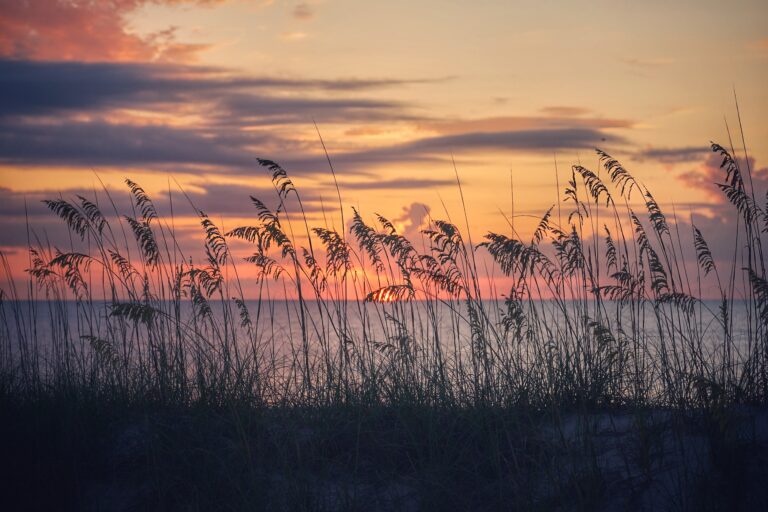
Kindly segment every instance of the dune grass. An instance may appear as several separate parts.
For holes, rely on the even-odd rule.
[[[438,508],[470,509],[473,502],[499,509],[512,502],[527,508],[592,508],[607,491],[586,451],[566,479],[542,460],[559,461],[569,451],[552,439],[533,438],[542,417],[560,420],[572,412],[633,411],[638,426],[655,410],[715,414],[740,405],[764,406],[768,397],[768,288],[762,244],[768,231],[768,196],[752,189],[749,172],[719,144],[711,149],[722,157],[722,191],[733,208],[738,234],[731,261],[716,261],[703,233],[693,224],[662,211],[651,192],[614,158],[599,150],[600,170],[575,165],[559,202],[544,213],[531,235],[492,233],[476,244],[466,230],[468,211],[463,210],[464,230],[452,222],[432,219],[417,241],[405,238],[386,217],[367,224],[363,213],[351,208],[344,230],[309,226],[299,192],[285,170],[273,161],[259,159],[274,187],[276,200],[252,197],[254,222],[225,231],[199,210],[205,258],[196,262],[180,246],[172,213],[164,218],[143,188],[128,179],[133,211],[120,213],[105,188],[100,197],[50,200],[45,205],[69,227],[72,243],[66,250],[31,241],[28,289],[16,290],[3,256],[7,282],[0,306],[0,391],[4,409],[34,423],[41,436],[51,432],[39,414],[70,418],[56,404],[68,403],[93,419],[94,437],[110,439],[110,416],[154,418],[139,438],[162,436],[165,414],[194,426],[174,426],[173,435],[213,430],[222,445],[200,453],[164,448],[192,458],[173,467],[153,443],[141,449],[157,483],[151,502],[169,509],[181,477],[189,488],[220,462],[239,468],[213,484],[218,490],[197,498],[214,503],[226,488],[232,508],[248,508],[275,488],[301,502],[266,501],[283,509],[356,508],[359,499],[397,509],[398,489],[410,487],[391,475],[421,474],[421,503],[448,501]],[[361,482],[320,496],[305,477],[313,466],[326,467],[341,449],[346,469],[374,459],[388,476],[385,492],[373,493],[380,480]],[[246,291],[238,275],[246,264],[258,269],[258,284]],[[559,498],[550,498],[527,478],[544,474]],[[249,244],[252,253],[244,262],[233,257],[232,244]],[[510,290],[498,290],[493,276],[512,278]],[[465,502],[445,488],[460,482]],[[253,467],[254,457],[282,467]],[[716,289],[716,302],[701,300],[709,289]],[[290,319],[285,330],[275,323],[276,317]],[[293,300],[275,300],[275,289]]]

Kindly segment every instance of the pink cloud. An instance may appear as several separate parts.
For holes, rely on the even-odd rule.
[[[717,188],[716,183],[724,183],[726,170],[720,167],[723,158],[718,154],[712,153],[697,168],[687,171],[677,177],[690,187],[706,191],[717,203],[725,203],[726,199],[722,192]],[[743,158],[736,158],[744,177],[745,185],[749,188],[751,183],[754,187],[754,194],[759,202],[768,189],[768,167],[758,167],[753,157],[749,157],[748,162]],[[747,162],[751,171],[751,181],[749,177]]]
[[[748,43],[747,48],[760,51],[768,51],[768,38],[764,38]]]
[[[301,20],[307,20],[311,19],[314,15],[314,10],[306,3],[300,3],[295,6],[293,10],[293,14],[294,18]]]
[[[84,0],[0,0],[0,57],[30,60],[126,61],[191,61],[206,45],[188,44],[176,42],[174,27],[143,37],[131,32],[125,16],[147,3],[164,4],[178,4],[186,2],[213,3],[213,0],[107,0],[95,2]]]

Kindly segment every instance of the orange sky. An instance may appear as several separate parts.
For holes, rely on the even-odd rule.
[[[596,146],[616,156],[653,191],[659,203],[708,218],[716,230],[722,201],[709,182],[719,177],[707,148],[710,140],[728,144],[727,124],[741,146],[734,101],[736,91],[757,187],[768,188],[768,4],[756,1],[716,2],[395,1],[381,2],[322,0],[304,2],[256,1],[115,0],[96,2],[73,0],[0,1],[0,190],[4,225],[19,227],[25,199],[30,213],[54,228],[37,201],[42,197],[77,194],[100,185],[94,171],[107,186],[124,194],[123,178],[129,176],[157,196],[182,187],[205,212],[231,226],[253,214],[247,195],[270,194],[266,173],[255,165],[256,156],[282,162],[306,198],[311,221],[337,223],[336,193],[313,121],[319,126],[339,179],[343,202],[370,216],[376,212],[397,220],[401,229],[416,232],[428,209],[436,219],[460,210],[452,157],[462,178],[473,235],[505,230],[510,209],[510,169],[514,177],[516,228],[530,232],[538,216],[557,200],[555,168],[563,185],[574,162],[597,169]],[[7,251],[26,246],[26,231],[5,233],[0,243]]]

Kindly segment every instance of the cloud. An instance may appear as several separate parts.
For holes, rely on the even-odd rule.
[[[256,156],[276,158],[284,154],[291,171],[298,174],[314,173],[326,168],[317,145],[274,127],[300,124],[311,127],[313,121],[324,124],[415,122],[421,130],[437,134],[404,143],[375,148],[333,152],[334,163],[346,164],[348,174],[366,175],[366,167],[386,162],[426,162],[446,160],[452,153],[475,153],[488,150],[530,152],[592,147],[607,142],[623,143],[623,139],[605,130],[632,127],[631,121],[590,117],[505,117],[432,121],[419,116],[411,105],[384,99],[374,99],[357,94],[376,88],[421,82],[395,79],[354,79],[326,80],[241,76],[224,69],[185,65],[130,63],[37,62],[0,60],[0,162],[21,166],[44,165],[63,168],[96,166],[174,168],[175,172],[224,171],[243,174],[251,171]],[[195,110],[188,120],[184,117],[192,104]]]
[[[338,122],[347,123],[357,120],[364,121],[403,120],[416,118],[406,112],[407,106],[394,101],[348,98],[344,99],[330,98],[317,98],[296,96],[270,97],[251,94],[232,94],[222,98],[218,104],[220,114],[216,117],[227,123],[233,122],[242,125],[281,124],[301,123],[310,125],[314,121],[328,123]]]
[[[197,190],[186,190],[185,192],[193,204],[196,210],[200,210],[214,217],[221,215],[226,218],[239,217],[255,217],[256,211],[251,201],[250,196],[256,197],[274,211],[280,205],[274,188],[267,185],[269,180],[266,170],[263,175],[263,179],[259,180],[260,186],[253,186],[235,183],[222,184],[209,181],[191,183]],[[322,211],[322,204],[319,197],[312,190],[301,190],[302,196],[302,205],[306,214],[318,213]],[[298,212],[298,207],[292,195],[284,201],[284,208],[291,212]],[[180,198],[180,193],[174,192],[177,202]]]
[[[414,202],[409,205],[403,207],[401,215],[391,220],[400,233],[410,240],[416,240],[420,238],[422,229],[426,228],[426,222],[429,218],[430,211],[430,207],[424,203]]]
[[[540,109],[540,111],[544,114],[557,117],[574,117],[583,116],[589,114],[591,110],[579,107],[567,106],[548,106]]]
[[[293,31],[289,32],[284,32],[280,34],[281,39],[288,41],[300,41],[307,38],[308,36],[307,32],[297,31]]]
[[[246,146],[265,146],[274,139],[266,133],[225,133],[211,134],[199,129],[182,128],[156,125],[143,126],[102,122],[79,122],[71,121],[66,123],[40,124],[0,123],[0,162],[17,165],[51,165],[73,167],[110,166],[133,167],[155,164],[188,164],[202,166],[246,167],[254,164],[256,157],[246,150]]]
[[[494,132],[511,131],[584,128],[589,129],[630,128],[635,124],[630,120],[593,117],[576,117],[588,112],[582,109],[561,107],[546,108],[546,116],[505,116],[474,119],[466,119],[431,121],[419,124],[419,128],[426,131],[432,131],[441,134],[457,134],[469,132]]]
[[[590,149],[607,144],[627,144],[624,138],[598,130],[575,128],[573,129],[528,130],[493,132],[473,132],[417,139],[411,142],[355,151],[339,152],[331,152],[331,158],[338,171],[343,168],[343,174],[366,174],[371,166],[396,163],[423,163],[450,162],[451,156],[483,154],[490,151],[505,153],[550,153],[555,150],[568,149]],[[322,157],[316,155],[292,156],[280,159],[280,163],[289,171],[300,174],[307,173],[316,173],[325,168]]]
[[[386,79],[358,79],[324,80],[238,76],[218,68],[161,64],[121,63],[35,62],[0,60],[0,161],[17,165],[102,166],[182,165],[191,167],[220,166],[225,170],[236,168],[243,172],[252,167],[255,157],[289,153],[306,160],[299,172],[317,168],[318,159],[310,157],[306,142],[278,137],[276,130],[249,129],[266,125],[312,124],[313,120],[322,124],[415,119],[408,111],[410,107],[399,102],[359,97],[348,93],[412,83],[408,80]],[[193,118],[182,126],[179,122],[192,104],[195,109]]]
[[[183,247],[199,249],[202,238],[197,218],[197,211],[203,211],[218,225],[222,217],[229,224],[224,227],[231,230],[236,219],[256,218],[256,211],[249,196],[257,197],[274,211],[280,202],[265,173],[258,187],[239,183],[195,182],[181,190],[175,187],[171,190],[173,205],[172,209],[168,191],[148,193],[162,219],[169,222],[172,210],[178,227],[178,241]],[[67,246],[70,240],[64,223],[41,202],[45,199],[63,199],[79,205],[79,195],[100,205],[103,214],[114,225],[118,222],[111,203],[105,192],[100,190],[95,196],[93,189],[73,188],[59,191],[45,190],[30,192],[18,192],[0,186],[0,221],[4,227],[0,247],[27,247],[29,242],[35,242],[35,234],[42,241],[49,240],[53,245]],[[109,195],[120,215],[133,215],[130,195],[125,188],[109,188]],[[308,215],[320,213],[323,209],[319,198],[311,193],[302,192],[302,206]],[[298,212],[296,201],[291,195],[284,203],[284,208],[292,212]],[[32,231],[27,233],[27,220]]]
[[[724,183],[726,171],[720,167],[723,158],[718,154],[711,153],[698,167],[680,174],[677,177],[688,186],[704,191],[718,204],[725,204],[727,200],[723,193],[717,188],[716,183]],[[751,156],[748,161],[743,158],[736,158],[746,186],[749,192],[753,192],[759,204],[765,198],[768,191],[768,167],[758,167]],[[753,185],[754,191],[750,190]]]
[[[623,138],[597,129],[578,127],[570,128],[532,129],[469,132],[426,138],[407,143],[393,148],[408,153],[420,153],[445,152],[457,149],[475,151],[487,150],[516,151],[526,151],[535,152],[543,150],[592,148],[605,142],[616,143],[625,143]]]
[[[768,38],[763,38],[758,40],[752,41],[747,44],[747,48],[752,50],[756,50],[763,53],[768,54]]]
[[[698,160],[709,152],[709,148],[705,146],[686,146],[682,147],[647,147],[637,152],[634,157],[638,161],[652,160],[668,164],[672,164],[684,162],[689,162]]]
[[[745,239],[744,222],[736,222],[739,215],[734,207],[729,204],[714,204],[708,206],[706,213],[696,213],[687,218],[679,221],[679,231],[682,236],[682,249],[686,265],[690,272],[698,266],[692,233],[692,223],[701,232],[711,252],[721,279],[725,279],[723,285],[727,286],[728,274],[732,269],[736,272],[736,283],[737,289],[746,281],[742,281],[741,276],[747,279],[745,265],[741,259],[743,252],[738,256],[738,260],[734,263],[734,249],[739,245],[743,244]],[[719,298],[719,293],[714,276],[710,275],[709,279],[703,279],[703,286],[702,295],[706,298]],[[764,233],[759,233],[763,244],[768,243],[768,236]],[[741,246],[740,252],[744,250]]]
[[[440,187],[451,186],[456,184],[455,180],[449,179],[435,179],[425,178],[421,179],[415,178],[398,178],[400,179],[382,180],[378,180],[362,182],[344,182],[343,189],[358,190],[403,190],[430,189]]]
[[[626,64],[634,67],[647,68],[653,68],[660,67],[673,64],[675,61],[674,59],[666,58],[625,58],[621,61]]]
[[[293,17],[299,20],[308,20],[314,17],[314,10],[306,3],[298,3],[294,8],[292,12]]]
[[[70,121],[62,123],[0,123],[0,162],[19,166],[98,167],[149,167],[156,166],[181,172],[196,171],[250,173],[257,156],[270,158],[276,155],[290,155],[280,161],[286,168],[297,174],[317,173],[326,168],[323,158],[311,143],[283,138],[265,130],[240,130],[236,128],[187,128],[158,125],[115,124],[101,121],[85,122]],[[424,138],[405,143],[364,150],[331,153],[334,164],[343,164],[345,174],[365,174],[367,166],[389,162],[431,162],[447,160],[453,154],[475,154],[486,151],[534,153],[565,149],[587,149],[606,144],[624,144],[624,138],[593,129],[575,128],[567,129],[506,131],[500,132],[473,132]]]
[[[141,36],[130,31],[126,19],[127,15],[148,3],[162,3],[170,5],[185,3],[212,4],[216,1],[182,0],[121,0],[99,1],[47,0],[26,1],[12,0],[0,0],[0,56],[18,59],[35,60],[118,61],[143,61],[164,60],[187,61],[195,58],[205,45],[188,44],[176,42],[175,31],[172,27],[146,36]]]
[[[57,114],[63,111],[76,112],[124,108],[139,109],[148,108],[157,109],[158,105],[174,106],[206,102],[244,108],[271,103],[284,114],[296,113],[291,108],[303,109],[310,105],[316,107],[326,102],[329,109],[343,114],[346,104],[358,111],[367,108],[376,109],[402,107],[399,103],[350,98],[346,103],[338,99],[312,98],[311,92],[350,92],[428,82],[428,80],[372,79],[354,79],[325,80],[238,76],[218,68],[159,64],[121,63],[35,62],[0,60],[0,116]],[[290,90],[301,94],[301,100],[292,99],[284,94]],[[239,112],[224,112],[223,115],[231,115]]]

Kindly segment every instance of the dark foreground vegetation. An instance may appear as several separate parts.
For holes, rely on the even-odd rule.
[[[558,412],[508,408],[431,408],[427,406],[331,406],[319,408],[260,408],[234,405],[227,409],[197,406],[132,406],[51,396],[33,403],[3,403],[3,448],[2,485],[5,510],[310,510],[412,511],[419,510],[765,510],[768,503],[765,469],[768,462],[768,414],[761,408],[735,408],[682,413],[666,411]]]
[[[166,221],[141,186],[129,180],[133,212],[121,217],[106,188],[102,197],[47,200],[46,204],[72,232],[68,249],[53,247],[30,231],[30,288],[19,291],[11,280],[2,291],[0,347],[0,440],[3,502],[20,509],[137,510],[759,510],[768,508],[768,288],[762,244],[768,231],[768,195],[752,189],[750,173],[723,146],[712,145],[722,158],[723,180],[718,186],[732,205],[737,235],[730,261],[717,260],[695,223],[665,214],[649,191],[612,157],[599,151],[600,171],[574,166],[562,199],[542,217],[531,235],[489,233],[478,245],[453,222],[434,220],[418,240],[408,240],[383,216],[370,226],[358,211],[338,208],[344,230],[309,226],[299,192],[280,165],[262,159],[275,187],[275,207],[255,197],[256,221],[224,233],[201,211],[205,259],[194,260],[180,248],[172,214]],[[247,302],[229,244],[251,244],[247,262],[259,271],[257,300]],[[484,297],[486,281],[509,276],[512,287]],[[276,290],[296,300],[275,301]]]

